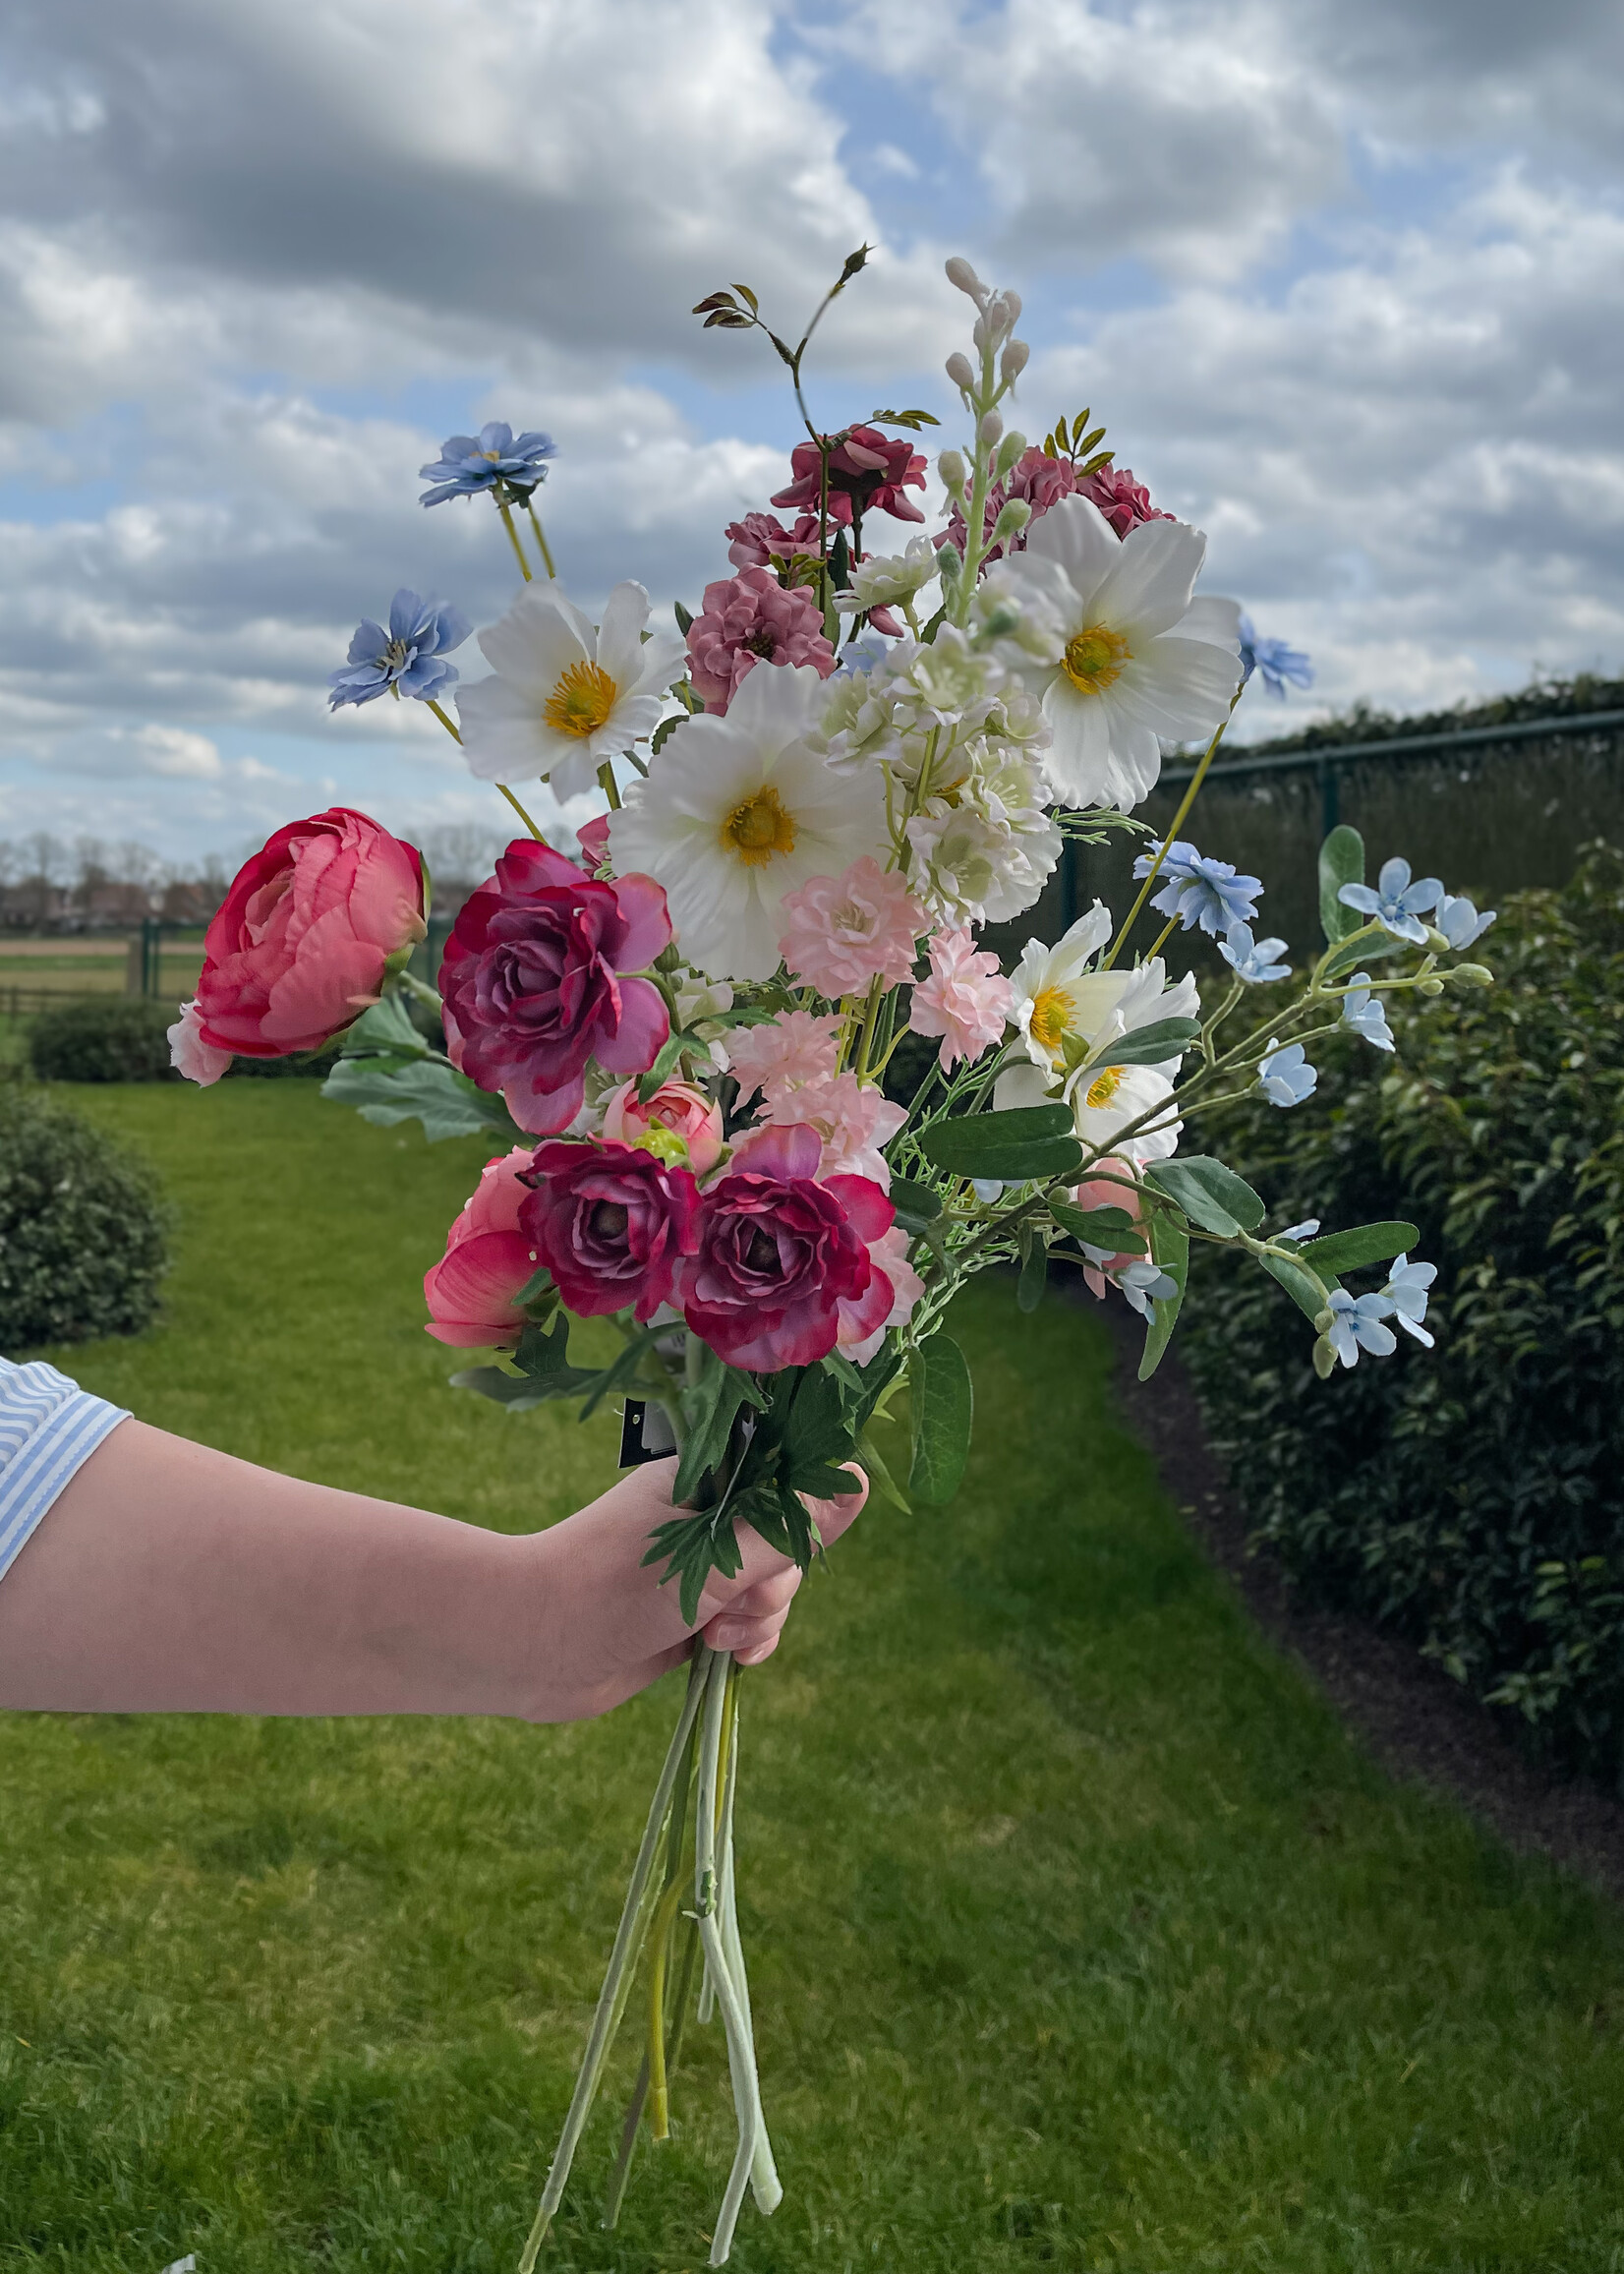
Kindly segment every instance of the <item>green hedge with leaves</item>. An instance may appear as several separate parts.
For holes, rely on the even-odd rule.
[[[172,1079],[167,1031],[177,1016],[174,1007],[145,998],[112,995],[69,1003],[35,1018],[28,1042],[32,1071],[42,1079],[89,1082],[152,1081]]]
[[[1420,1254],[1441,1266],[1429,1316],[1438,1347],[1429,1353],[1401,1336],[1398,1354],[1317,1381],[1306,1320],[1259,1276],[1236,1274],[1232,1257],[1197,1258],[1182,1339],[1221,1450],[1251,1519],[1305,1589],[1413,1637],[1479,1698],[1517,1714],[1538,1750],[1568,1765],[1616,1779],[1624,1763],[1624,853],[1595,845],[1567,889],[1517,895],[1475,952],[1496,974],[1491,991],[1391,1009],[1398,1055],[1380,1056],[1351,1034],[1314,1047],[1322,1078],[1314,1106],[1290,1112],[1248,1101],[1222,1134],[1225,1155],[1268,1195],[1280,1221],[1319,1215],[1328,1228],[1390,1214],[1420,1225]],[[1380,1270],[1350,1276],[1351,1291],[1382,1282]]]
[[[167,1216],[154,1178],[144,1162],[33,1088],[10,1084],[0,1090],[0,1353],[12,1357],[43,1344],[137,1332],[148,1324],[156,1312],[166,1258]]]

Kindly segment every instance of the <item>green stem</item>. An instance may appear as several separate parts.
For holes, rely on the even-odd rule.
[[[520,817],[533,839],[545,843],[543,833],[509,787],[498,782],[495,786]],[[462,737],[458,727],[435,699],[427,698],[427,706],[440,722],[454,740],[461,746]]]
[[[534,531],[549,579],[556,581],[556,569],[541,523],[535,511],[532,493],[525,496],[526,509]]]
[[[622,802],[613,774],[612,761],[607,760],[599,767],[597,779],[607,797],[611,811],[621,810]]]
[[[525,582],[533,581],[532,571],[525,554],[507,502],[498,491],[494,493],[497,508]]]
[[[1191,808],[1213,760],[1239,697],[1240,689],[1232,700],[1229,714],[1214,732],[1171,824],[1163,838],[1139,892],[1114,942],[1099,967],[1102,971],[1113,966],[1138,915],[1149,897],[1167,854]]]
[[[695,1904],[706,1961],[725,2029],[738,2125],[738,2144],[716,2225],[709,2263],[714,2268],[727,2263],[738,2214],[757,2160],[762,2114],[749,2022],[729,1967],[718,1914],[721,1890],[717,1837],[725,1791],[720,1786],[725,1724],[730,1697],[725,1665],[717,1654],[706,1652],[710,1664],[700,1755],[699,1794],[696,1817]]]

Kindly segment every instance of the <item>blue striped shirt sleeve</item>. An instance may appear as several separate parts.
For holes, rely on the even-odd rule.
[[[0,1581],[75,1472],[128,1413],[86,1391],[44,1362],[15,1364],[0,1358]]]

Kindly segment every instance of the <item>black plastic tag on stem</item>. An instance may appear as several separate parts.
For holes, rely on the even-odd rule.
[[[624,1469],[670,1456],[678,1449],[669,1418],[664,1407],[650,1401],[628,1398],[624,1405],[619,1466]]]

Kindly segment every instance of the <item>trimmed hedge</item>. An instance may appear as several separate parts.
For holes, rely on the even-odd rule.
[[[151,1321],[158,1308],[160,1280],[166,1266],[167,1213],[145,1163],[32,1088],[10,1085],[0,1090],[0,1352],[11,1357],[38,1345],[138,1332]]]
[[[1429,1317],[1439,1347],[1426,1353],[1401,1335],[1398,1354],[1316,1382],[1305,1321],[1263,1277],[1206,1274],[1183,1340],[1214,1435],[1251,1519],[1304,1588],[1412,1636],[1481,1700],[1516,1712],[1537,1750],[1567,1765],[1617,1779],[1624,1751],[1624,853],[1594,845],[1567,889],[1517,895],[1476,952],[1496,973],[1494,989],[1392,1012],[1398,1058],[1378,1056],[1351,1035],[1314,1046],[1322,1077],[1316,1110],[1290,1113],[1248,1100],[1225,1134],[1224,1156],[1268,1194],[1283,1222],[1317,1214],[1330,1229],[1373,1218],[1408,1217],[1421,1228],[1420,1254],[1441,1266]],[[1350,1284],[1380,1284],[1379,1269]]]
[[[28,1047],[33,1072],[42,1079],[99,1082],[148,1081],[173,1079],[167,1031],[177,1016],[174,1007],[145,998],[111,995],[69,1003],[34,1019]]]

